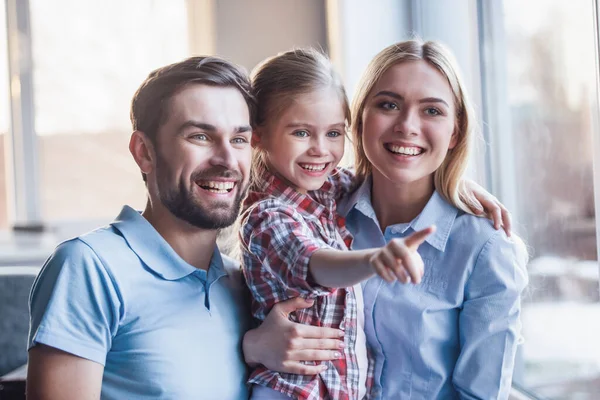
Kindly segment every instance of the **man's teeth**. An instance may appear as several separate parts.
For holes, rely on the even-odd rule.
[[[203,181],[198,184],[204,189],[214,193],[222,193],[220,194],[226,193],[232,190],[235,185],[235,182],[227,182],[207,181]]]
[[[418,155],[422,153],[423,149],[422,149],[418,147],[406,147],[394,145],[391,145],[387,148],[391,151],[398,154],[409,155]]]
[[[324,170],[327,164],[299,164],[302,168],[311,171],[320,171]]]

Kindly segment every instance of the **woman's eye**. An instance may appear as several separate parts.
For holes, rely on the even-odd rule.
[[[293,134],[294,136],[301,137],[308,137],[309,135],[309,133],[305,130],[300,130],[298,131],[294,131]]]
[[[430,108],[425,109],[425,113],[428,115],[433,116],[442,115],[442,114],[438,109],[433,107],[428,107]]]
[[[398,108],[396,104],[391,102],[385,101],[380,103],[379,102],[379,107],[383,109],[390,110],[397,110]]]
[[[327,136],[333,138],[341,136],[341,133],[337,131],[331,131],[327,133]]]

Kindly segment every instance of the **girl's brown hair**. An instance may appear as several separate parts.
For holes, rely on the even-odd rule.
[[[315,49],[307,48],[287,51],[265,60],[254,69],[251,74],[251,85],[257,104],[255,134],[259,136],[265,134],[264,126],[276,118],[287,108],[292,104],[296,96],[327,88],[333,88],[338,92],[343,105],[346,122],[350,124],[350,112],[349,103],[341,79],[326,56]],[[267,169],[266,156],[259,146],[255,146],[252,163],[252,187],[256,186]]]

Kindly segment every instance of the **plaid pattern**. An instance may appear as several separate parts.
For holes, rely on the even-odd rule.
[[[295,375],[271,371],[262,366],[255,369],[250,375],[249,383],[270,387],[293,398],[304,399],[358,399],[358,365],[355,349],[357,333],[357,304],[353,288],[335,289],[320,286],[310,278],[308,266],[311,255],[320,248],[332,248],[342,250],[350,248],[352,237],[346,228],[344,219],[336,213],[336,199],[345,194],[351,187],[353,176],[348,170],[337,169],[322,188],[307,195],[298,192],[273,175],[266,176],[259,188],[248,195],[242,217],[241,233],[243,257],[243,272],[253,297],[252,312],[255,318],[262,321],[274,305],[280,301],[299,296],[316,299],[314,305],[310,308],[299,311],[290,316],[293,321],[314,326],[333,327],[345,330],[345,343],[344,358],[327,362],[328,369],[316,376]],[[367,389],[372,378],[372,362],[369,362],[369,373],[367,379]]]

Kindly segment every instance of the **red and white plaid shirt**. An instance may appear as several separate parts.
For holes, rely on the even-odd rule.
[[[320,286],[313,281],[309,273],[309,259],[315,251],[322,248],[345,250],[350,247],[352,240],[343,218],[336,213],[336,200],[351,189],[353,174],[345,169],[337,169],[319,190],[302,194],[273,175],[268,174],[258,189],[249,193],[244,206],[241,231],[244,276],[252,294],[252,312],[255,318],[262,321],[274,305],[280,301],[299,296],[316,300],[312,307],[295,312],[290,318],[296,322],[310,325],[343,329],[345,333],[345,345],[344,356],[337,360],[324,362],[329,368],[318,375],[299,375],[275,372],[261,366],[251,373],[249,383],[269,387],[293,398],[304,399],[357,399],[359,391],[359,367],[355,350],[357,335],[357,312],[357,302],[353,288],[336,289]],[[369,361],[367,381],[367,393],[370,386],[373,362]]]

